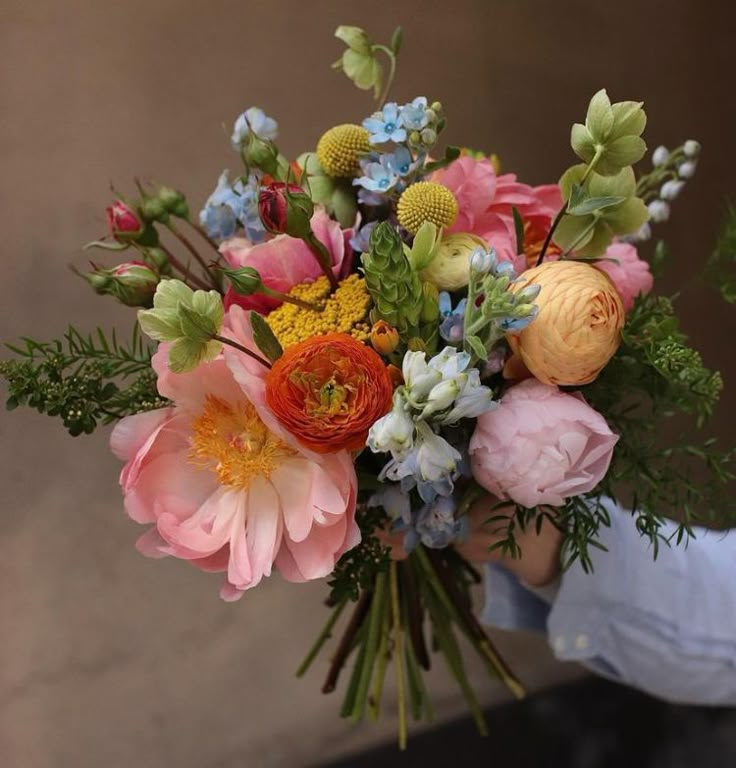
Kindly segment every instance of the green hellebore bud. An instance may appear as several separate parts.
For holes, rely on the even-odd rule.
[[[194,291],[181,281],[169,279],[159,283],[153,298],[153,309],[138,311],[138,322],[143,332],[154,340],[172,343],[169,353],[169,366],[172,371],[180,373],[192,370],[202,362],[216,357],[221,348],[221,343],[213,339],[219,332],[224,316],[224,309],[221,295],[215,291]]]
[[[604,88],[594,95],[589,104],[585,125],[577,123],[573,125],[571,133],[571,145],[576,154],[587,163],[594,162],[595,171],[602,175],[615,175],[623,168],[639,161],[646,152],[646,144],[640,137],[646,125],[646,115],[640,102],[627,101],[611,104]]]

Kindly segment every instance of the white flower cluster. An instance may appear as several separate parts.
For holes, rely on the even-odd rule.
[[[379,479],[402,481],[404,486],[416,484],[424,501],[430,501],[437,495],[448,495],[452,490],[461,455],[450,443],[437,433],[440,427],[457,423],[460,419],[476,417],[497,405],[489,388],[481,384],[479,371],[474,367],[467,371],[471,359],[469,354],[447,346],[443,351],[428,361],[424,352],[407,352],[403,360],[402,369],[404,384],[394,392],[392,410],[370,428],[367,444],[374,453],[390,453],[392,458],[382,471]]]
[[[652,161],[656,174],[659,170],[665,179],[659,189],[658,197],[649,202],[648,207],[651,221],[658,223],[668,221],[670,214],[670,203],[678,197],[684,186],[686,181],[694,176],[701,147],[700,143],[694,140],[688,140],[679,148],[671,153],[664,145],[656,148],[652,155]]]

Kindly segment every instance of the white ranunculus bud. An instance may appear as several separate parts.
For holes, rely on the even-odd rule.
[[[667,221],[670,215],[670,207],[668,203],[663,200],[653,200],[647,207],[650,215],[650,219],[656,223],[661,223]]]
[[[668,150],[665,146],[661,145],[654,150],[652,157],[652,163],[654,167],[658,167],[663,165],[667,163],[670,154]]]

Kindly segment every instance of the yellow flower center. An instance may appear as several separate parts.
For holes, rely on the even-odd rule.
[[[335,332],[348,334],[362,342],[367,341],[370,335],[370,327],[368,317],[371,301],[364,279],[354,273],[341,282],[334,294],[330,295],[330,287],[326,277],[321,277],[312,282],[299,284],[292,289],[289,294],[324,308],[322,312],[305,309],[289,303],[284,303],[268,315],[268,323],[284,349],[314,336]]]
[[[323,170],[328,176],[337,177],[354,177],[360,172],[359,158],[371,151],[368,131],[360,126],[351,124],[342,124],[329,129],[320,139],[317,146],[317,156]]]
[[[438,183],[425,181],[412,184],[402,193],[397,206],[397,213],[399,224],[412,234],[416,234],[423,223],[428,221],[441,228],[451,226],[454,222],[458,214],[458,204],[456,199],[449,189]]]
[[[208,395],[201,413],[192,423],[191,447],[189,454],[190,461],[200,467],[213,471],[222,485],[246,489],[255,477],[262,476],[268,479],[285,458],[296,455],[296,451],[270,432],[258,415],[253,405],[245,400],[232,405],[214,396]]]

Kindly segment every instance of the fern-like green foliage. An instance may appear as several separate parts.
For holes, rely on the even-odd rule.
[[[563,508],[516,508],[503,539],[496,546],[505,553],[518,557],[520,552],[515,535],[519,528],[540,523],[546,517],[564,532],[563,559],[566,566],[579,559],[584,570],[591,567],[591,548],[600,547],[598,536],[601,526],[609,525],[608,514],[602,501],[604,497],[621,500],[632,512],[639,532],[651,540],[654,556],[663,542],[661,527],[670,515],[680,522],[673,539],[678,543],[690,535],[693,522],[704,519],[721,526],[734,524],[736,507],[727,490],[734,478],[735,449],[720,450],[714,439],[707,439],[699,430],[711,416],[722,389],[721,374],[706,368],[699,353],[687,345],[685,336],[679,328],[672,302],[662,296],[639,297],[628,317],[620,348],[596,381],[581,390],[589,404],[603,414],[614,432],[620,435],[609,471],[600,486],[590,493],[568,499]],[[502,522],[509,510],[494,518]],[[682,428],[682,418],[691,423]]]
[[[709,260],[706,271],[706,279],[719,289],[724,300],[731,304],[736,303],[736,207],[729,205],[723,223],[716,247]]]
[[[23,346],[6,345],[18,355],[17,359],[0,361],[0,376],[6,380],[9,392],[6,407],[10,410],[22,405],[31,407],[50,416],[60,417],[72,437],[93,432],[97,425],[110,423],[128,415],[158,408],[168,404],[156,392],[156,377],[151,368],[151,357],[154,350],[143,340],[136,325],[131,339],[126,345],[119,342],[114,332],[108,337],[99,328],[95,334],[84,335],[70,326],[63,338],[49,342],[40,342],[27,338],[23,339]]]

